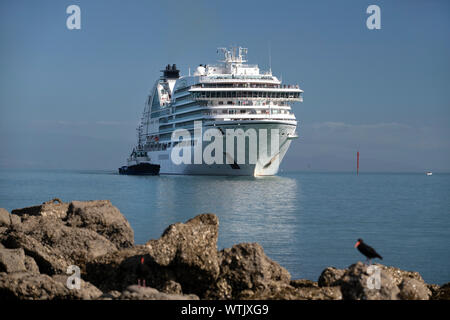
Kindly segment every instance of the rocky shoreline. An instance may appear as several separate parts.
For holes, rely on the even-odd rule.
[[[134,300],[139,299],[162,300],[234,299],[345,300],[438,300],[450,298],[450,283],[442,285],[426,284],[419,273],[377,264],[380,287],[370,289],[368,285],[372,272],[361,261],[345,269],[326,268],[316,282],[308,280],[292,280],[287,270],[266,256],[262,247],[256,243],[243,243],[218,251],[217,246],[219,222],[215,214],[201,214],[183,223],[176,223],[169,226],[158,240],[150,240],[144,245],[134,245],[134,232],[125,217],[107,200],[62,202],[56,198],[41,205],[9,211],[0,208],[0,300],[11,299],[71,299]],[[79,289],[69,289],[68,283],[74,278],[67,268],[74,265],[80,268],[81,284]],[[138,281],[145,281],[146,287],[138,286]]]

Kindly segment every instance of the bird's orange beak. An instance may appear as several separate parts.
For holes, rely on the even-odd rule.
[[[360,241],[356,242],[356,243],[354,247],[356,248],[360,245]]]

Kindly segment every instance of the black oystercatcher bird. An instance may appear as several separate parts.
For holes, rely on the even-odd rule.
[[[358,249],[364,256],[366,256],[368,262],[371,264],[371,259],[376,258],[383,259],[381,255],[376,252],[375,249],[364,243],[362,239],[358,239],[354,247]]]

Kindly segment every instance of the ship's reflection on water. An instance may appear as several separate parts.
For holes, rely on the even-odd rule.
[[[157,183],[156,198],[148,197],[149,202],[156,201],[156,203],[149,203],[149,207],[154,208],[145,219],[150,219],[163,228],[172,223],[186,220],[200,213],[215,213],[219,218],[219,237],[218,248],[222,249],[243,242],[257,242],[261,244],[269,256],[276,260],[280,254],[284,256],[284,260],[296,252],[286,252],[286,250],[294,250],[292,246],[285,245],[294,241],[294,233],[300,222],[298,212],[300,208],[302,196],[299,180],[283,176],[263,177],[177,176],[161,176]],[[137,241],[141,241],[136,233]]]

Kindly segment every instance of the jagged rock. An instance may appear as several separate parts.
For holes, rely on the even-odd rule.
[[[160,239],[147,242],[145,246],[136,246],[132,248],[120,250],[119,252],[102,257],[87,265],[87,275],[91,281],[105,291],[114,290],[122,290],[128,286],[137,283],[138,277],[146,280],[147,285],[163,290],[168,280],[179,283],[182,287],[184,292],[194,293],[201,296],[218,277],[219,271],[217,252],[218,220],[216,216],[211,214],[202,214],[184,223],[177,223],[170,226],[166,229]],[[140,264],[143,257],[145,264]]]
[[[339,285],[339,281],[344,275],[346,271],[345,269],[338,269],[334,267],[326,267],[328,268],[324,269],[320,276],[319,275],[318,284],[321,288],[322,287],[334,286]]]
[[[81,286],[80,290],[74,289],[68,289],[66,285],[62,282],[63,278],[53,278],[47,275],[26,273],[11,273],[13,274],[0,273],[0,300],[13,300],[17,299],[34,300],[65,299],[91,299],[101,295],[100,291],[89,284],[81,282]]]
[[[59,198],[53,198],[55,199],[42,203],[44,204],[18,209],[12,210],[12,214],[17,215],[21,217],[27,218],[29,216],[35,216],[52,217],[64,219],[66,216],[69,205],[68,203],[63,203]]]
[[[342,300],[342,295],[339,287],[320,287],[314,282],[307,280],[295,280],[290,283],[295,285],[295,286],[277,282],[275,286],[270,286],[263,290],[251,291],[253,290],[245,290],[240,293],[239,299],[266,300]]]
[[[0,300],[8,300],[19,299],[36,300],[61,299],[69,295],[69,291],[60,283],[56,282],[50,277],[46,275],[37,275],[29,273],[11,273],[13,274],[0,273]]]
[[[213,214],[201,214],[189,220],[185,223],[177,223],[169,226],[158,240],[151,240],[146,243],[150,255],[159,266],[167,266],[172,269],[177,281],[181,284],[185,292],[192,292],[198,294],[202,294],[211,283],[216,280],[219,274],[219,265],[217,255],[217,248],[218,228],[219,224],[217,216]]]
[[[192,294],[188,295],[170,294],[164,293],[150,287],[140,287],[136,285],[128,286],[125,291],[124,290],[118,299],[125,300],[199,300],[198,296]]]
[[[433,299],[435,295],[436,295],[440,288],[440,286],[436,284],[427,284],[427,288],[429,289],[431,294],[430,299]]]
[[[0,249],[0,272],[12,273],[15,272],[23,272],[27,271],[25,264],[25,254],[23,248],[17,249]]]
[[[80,289],[69,289],[72,296],[77,299],[88,300],[92,300],[97,299],[103,294],[100,290],[90,283],[85,281],[82,279],[80,279]],[[67,287],[67,281],[69,277],[70,276],[64,275],[53,275],[52,278],[53,280],[62,284]]]
[[[305,288],[318,287],[318,283],[310,280],[304,279],[300,279],[296,280],[292,280],[290,281],[290,285],[295,288]]]
[[[377,265],[371,265],[372,272],[368,272],[368,266],[359,261],[358,263],[351,265],[346,271],[343,277],[338,281],[341,288],[343,299],[358,300],[397,300],[400,291],[394,278],[385,270],[379,266],[377,270]],[[379,282],[376,281],[378,272],[379,276]]]
[[[106,293],[104,293],[97,299],[102,300],[114,300],[119,299],[120,295],[121,297],[121,292],[114,290],[110,291]]]
[[[168,280],[162,287],[161,290],[163,293],[172,294],[182,294],[182,287],[179,283],[172,280]]]
[[[109,200],[97,200],[95,201],[73,201],[68,206],[66,222],[68,226],[89,229],[103,236],[120,248],[126,248],[134,246],[134,232],[126,219],[115,206],[113,206]]]
[[[406,300],[429,300],[431,293],[426,284],[422,281],[415,279],[411,278],[407,278],[402,281],[399,287],[400,291],[399,298]]]
[[[219,280],[208,292],[209,298],[227,299],[231,298],[238,299],[242,294],[249,295],[244,291],[249,290],[254,292],[258,292],[272,291],[279,286],[289,285],[290,279],[290,275],[288,271],[270,259],[266,256],[262,247],[256,243],[245,243],[236,245],[231,248],[225,249],[219,252],[220,266],[220,271]]]
[[[32,257],[26,256],[24,262],[26,270],[30,273],[39,274],[40,272],[39,268],[35,261]]]
[[[0,208],[0,226],[9,226],[11,223],[10,213],[5,209],[4,208]]]
[[[450,300],[450,282],[443,285],[438,289],[436,291],[432,296],[432,299],[435,300]]]
[[[409,279],[414,279],[424,283],[424,281],[420,274],[418,272],[401,270],[401,269],[390,266],[387,266],[379,264],[373,264],[383,269],[383,271],[389,273],[392,278],[393,278],[396,285],[399,286],[404,280]]]
[[[10,215],[11,221],[11,225],[14,226],[20,224],[22,222],[20,216],[13,214]]]
[[[154,286],[155,282],[162,278],[166,281],[163,270],[157,270],[148,266],[155,267],[148,254],[148,249],[144,246],[134,246],[136,247],[123,249],[119,251],[102,256],[86,264],[86,272],[82,274],[85,279],[92,283],[105,292],[112,291],[123,291],[127,286],[138,283],[138,269],[142,267],[143,275],[148,285]],[[144,257],[144,265],[141,265],[141,258]]]
[[[108,240],[95,232],[87,229],[67,227],[60,220],[53,217],[34,216],[30,216],[19,225],[8,230],[3,241],[4,246],[10,248],[23,248],[26,255],[31,256],[37,264],[41,272],[51,275],[58,273],[64,273],[69,265],[77,265],[81,268],[89,261],[103,255],[117,250],[116,246]]]

